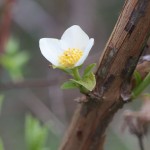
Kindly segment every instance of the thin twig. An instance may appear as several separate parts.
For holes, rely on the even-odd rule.
[[[48,80],[40,79],[38,80],[27,80],[15,82],[4,83],[0,83],[0,90],[8,90],[20,88],[38,88],[52,86],[52,85],[56,85],[56,83],[60,80],[56,79],[58,80]]]
[[[64,131],[65,131],[66,125],[67,124],[62,123],[48,107],[35,95],[29,90],[27,89],[28,90],[23,90],[19,96],[18,94],[19,99],[29,108],[31,112],[39,118],[43,123],[48,125],[49,126],[50,124],[50,128],[53,129],[52,132],[53,133],[56,135],[62,136]],[[25,96],[22,96],[23,95]]]
[[[136,137],[138,137],[138,138],[140,150],[144,150],[144,149],[143,136],[140,135]]]

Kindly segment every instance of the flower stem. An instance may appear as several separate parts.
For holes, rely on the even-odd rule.
[[[140,95],[145,88],[150,84],[150,71],[148,74],[142,82],[134,89],[133,89],[132,93],[132,97],[133,99]]]
[[[76,67],[72,69],[73,75],[76,80],[81,80],[81,76],[80,76],[78,67]]]

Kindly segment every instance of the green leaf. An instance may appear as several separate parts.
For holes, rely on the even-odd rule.
[[[72,70],[73,69],[61,67],[60,66],[48,65],[54,69],[59,69],[68,74],[73,75]]]
[[[148,74],[140,84],[133,89],[132,94],[132,98],[134,99],[138,96],[143,92],[143,89],[144,91],[147,87],[148,86],[150,85],[150,71]]]
[[[97,65],[95,63],[88,65],[85,69],[83,74],[83,78],[87,76],[90,76],[88,75],[92,72],[93,68]]]
[[[136,69],[134,72],[134,77],[136,82],[136,86],[137,86],[142,82],[142,78],[140,74]]]
[[[142,95],[149,97],[150,99],[150,93],[145,93]]]
[[[64,82],[61,87],[61,89],[70,89],[77,88],[77,86],[75,82],[73,81],[66,81],[68,82]]]
[[[93,90],[96,84],[95,76],[92,72],[89,74],[90,75],[85,77],[81,80],[77,80],[71,79],[72,82],[73,80],[73,82],[78,84],[82,86],[88,90],[91,91]]]
[[[24,51],[17,53],[13,58],[9,58],[13,60],[12,61],[14,62],[14,64],[16,67],[17,68],[24,66],[28,61],[29,60],[29,56],[27,52],[25,51]]]
[[[27,146],[27,149],[30,150],[41,150],[45,148],[45,143],[47,139],[48,135],[48,127],[44,125],[41,125],[39,121],[39,120],[36,119],[29,115],[26,117],[25,132],[25,138]]]
[[[19,80],[23,78],[23,74],[25,65],[27,65],[27,63],[30,57],[29,56],[28,52],[24,50],[25,51],[20,51],[20,45],[18,40],[13,37],[11,38],[10,38],[6,45],[5,49],[5,53],[0,56],[0,65],[7,70],[8,73],[12,79],[13,80]]]
[[[3,143],[1,139],[0,140],[0,150],[4,150]]]
[[[0,95],[0,112],[1,110],[4,99],[4,95]]]
[[[11,37],[8,42],[6,46],[5,51],[7,54],[12,56],[13,55],[19,50],[19,41],[13,37]]]
[[[77,67],[79,70],[83,67],[83,66],[83,64]]]

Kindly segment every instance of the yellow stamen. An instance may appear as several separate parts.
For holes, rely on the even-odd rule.
[[[64,52],[59,58],[59,61],[60,65],[66,68],[74,67],[74,66],[82,56],[83,55],[83,51],[79,50],[81,49],[74,48],[70,48],[65,51]]]

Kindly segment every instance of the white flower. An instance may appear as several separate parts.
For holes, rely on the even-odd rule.
[[[65,31],[60,40],[52,38],[44,38],[40,39],[39,44],[41,51],[41,52],[46,59],[51,62],[54,66],[58,67],[71,68],[78,66],[80,66],[84,61],[88,55],[94,43],[94,39],[93,38],[89,39],[88,35],[78,26],[77,25],[73,25]]]

